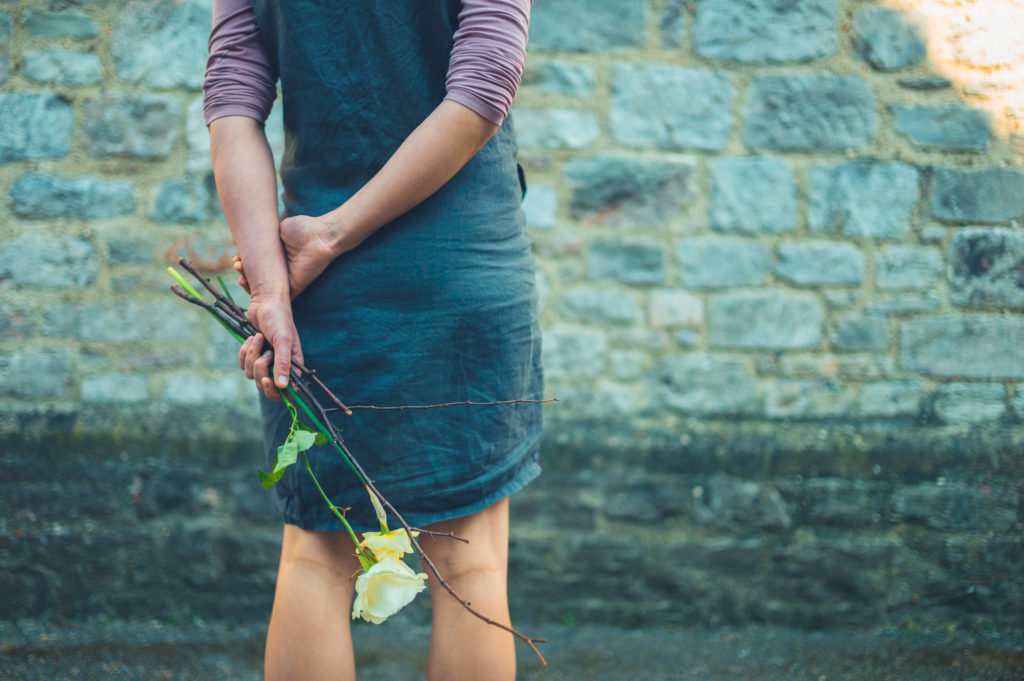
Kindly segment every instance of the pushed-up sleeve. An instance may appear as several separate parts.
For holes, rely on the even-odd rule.
[[[507,114],[520,84],[525,61],[531,0],[463,0],[450,59],[446,82],[446,98],[466,106],[499,126]]]
[[[241,115],[265,122],[276,96],[277,75],[264,48],[253,8],[250,0],[213,0],[213,25],[209,41],[209,52],[203,84],[203,108],[206,125],[218,118],[231,115]]]

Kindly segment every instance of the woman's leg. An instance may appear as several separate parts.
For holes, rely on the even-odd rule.
[[[346,533],[307,531],[293,525],[285,525],[281,557],[265,653],[265,681],[354,681],[355,669],[350,630],[351,607],[354,588],[352,576],[359,568],[351,540]]]
[[[509,625],[507,593],[508,526],[508,498],[474,514],[430,525],[427,529],[452,533],[469,540],[469,544],[450,539],[421,537],[421,545],[448,584],[478,612],[498,622]],[[427,681],[512,681],[515,677],[514,639],[512,635],[471,615],[443,589],[426,567],[432,603],[432,628],[427,666]]]

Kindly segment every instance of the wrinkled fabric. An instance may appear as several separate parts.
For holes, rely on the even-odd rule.
[[[346,404],[387,406],[541,398],[543,389],[533,263],[520,205],[522,192],[510,119],[450,182],[413,210],[385,226],[356,249],[338,258],[292,304],[306,362]],[[445,79],[459,7],[459,1],[386,0],[330,5],[304,0],[277,3],[258,0],[253,4],[270,59],[281,77],[286,150],[281,166],[286,213],[320,215],[338,206],[370,179],[404,139],[445,97]],[[516,491],[539,474],[540,404],[515,404],[404,411],[354,411],[353,416],[333,415],[347,444],[383,493],[415,527],[475,512]],[[380,527],[362,484],[331,447],[312,449],[311,466],[336,505],[352,507],[346,517],[358,531]],[[317,531],[342,529],[301,466],[292,466],[272,490],[286,522]],[[261,399],[268,463],[287,434],[291,417],[281,404]]]

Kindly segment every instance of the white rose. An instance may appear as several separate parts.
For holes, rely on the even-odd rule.
[[[411,541],[403,528],[388,533],[368,532],[364,533],[362,542],[360,546],[371,551],[375,559],[379,561],[389,557],[400,560],[403,554],[412,552]],[[414,536],[418,533],[414,532]]]
[[[359,575],[355,584],[356,596],[353,604],[352,619],[360,617],[367,621],[379,624],[413,600],[417,594],[425,588],[426,574],[413,572],[404,562],[389,556],[381,560]]]

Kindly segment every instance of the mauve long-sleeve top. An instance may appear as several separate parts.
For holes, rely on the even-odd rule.
[[[495,124],[500,124],[507,114],[520,83],[524,64],[531,0],[462,0],[446,80],[446,99],[462,104]],[[241,115],[265,122],[275,98],[277,76],[263,47],[251,0],[213,0],[213,26],[209,41],[209,56],[203,85],[204,97],[204,115],[207,125],[217,118],[230,115]]]

